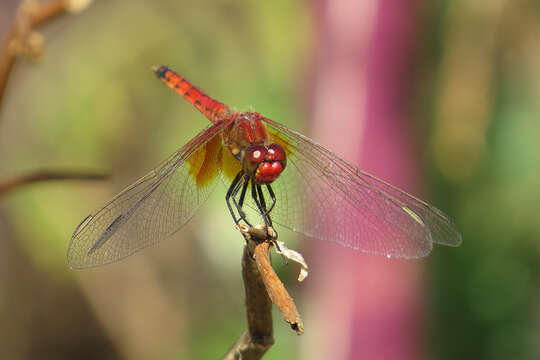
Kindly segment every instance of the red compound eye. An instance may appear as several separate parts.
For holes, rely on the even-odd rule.
[[[256,175],[257,180],[259,183],[266,184],[273,182],[280,175],[283,170],[283,167],[281,163],[277,161],[270,163],[266,161],[259,165]]]
[[[268,153],[267,160],[272,161],[280,161],[285,160],[286,157],[285,152],[281,146],[279,144],[273,143],[268,146]]]
[[[264,159],[267,154],[267,150],[265,147],[261,146],[253,145],[255,146],[250,146],[246,151],[245,155],[249,161],[255,163],[259,163],[264,160]]]
[[[264,176],[268,176],[269,177],[274,176],[276,177],[282,172],[283,168],[281,164],[282,163],[276,162],[271,163],[269,162],[264,162],[259,168],[260,173]]]
[[[279,161],[282,163],[282,167],[285,168],[286,162],[286,155],[284,150],[279,144],[275,143],[268,145],[268,153],[266,157],[266,160],[271,162],[275,161]]]

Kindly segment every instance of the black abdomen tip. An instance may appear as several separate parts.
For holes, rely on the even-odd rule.
[[[155,66],[152,68],[156,75],[160,78],[164,78],[166,73],[170,70],[167,66],[161,66],[157,67]]]

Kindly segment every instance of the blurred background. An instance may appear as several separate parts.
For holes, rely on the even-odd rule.
[[[117,264],[81,271],[69,270],[65,256],[70,236],[81,219],[158,164],[207,125],[207,120],[155,78],[151,65],[169,65],[217,99],[240,109],[253,109],[311,137],[370,172],[421,197],[450,214],[463,234],[464,244],[459,248],[435,247],[431,257],[416,261],[387,260],[365,255],[280,230],[280,238],[303,253],[312,270],[305,283],[296,283],[297,267],[275,258],[275,267],[296,301],[305,325],[305,335],[299,337],[274,313],[275,345],[267,352],[266,359],[540,359],[540,216],[536,208],[540,195],[540,3],[531,0],[393,2],[389,0],[345,1],[191,1],[95,0],[82,12],[59,17],[38,30],[45,44],[41,55],[36,61],[20,60],[13,69],[0,110],[0,181],[42,169],[107,172],[112,176],[108,181],[60,181],[28,185],[0,194],[0,359],[218,359],[246,328],[240,265],[243,241],[235,231],[224,203],[225,189],[218,189],[204,208],[177,235]],[[0,34],[5,38],[14,22],[20,1],[2,0],[0,7]]]

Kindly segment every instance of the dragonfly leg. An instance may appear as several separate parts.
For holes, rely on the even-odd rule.
[[[260,213],[263,217],[267,234],[268,234],[268,226],[274,228],[270,217],[267,213],[266,204],[262,190],[261,185],[257,184],[252,180],[252,185],[251,190],[253,199],[255,202]],[[277,234],[274,229],[275,236],[274,236],[273,240],[277,239]]]
[[[251,226],[247,220],[246,217],[245,213],[243,210],[243,206],[247,189],[250,179],[244,176],[244,180],[243,184],[242,189],[238,203],[235,201],[236,195],[236,193],[233,198],[239,214],[242,219],[250,226]]]
[[[231,184],[229,188],[227,193],[226,198],[227,205],[235,223],[239,225],[240,221],[244,221],[248,226],[252,226],[248,220],[245,213],[242,209],[243,201],[247,187],[249,183],[249,177],[247,176],[241,171],[235,178]],[[242,192],[240,198],[240,202],[237,202],[236,197],[241,188]],[[236,215],[231,204],[231,200],[238,213],[238,218]]]
[[[226,201],[228,208],[235,223],[236,225],[241,220],[236,217],[236,216],[231,205],[231,198],[232,198],[234,202],[234,196],[238,191],[238,190],[241,186],[241,181],[244,177],[243,171],[240,171],[234,179],[228,189],[226,196]]]
[[[276,198],[272,188],[271,188],[270,184],[267,184],[266,186],[269,194],[272,200],[272,204],[269,209],[268,208],[265,214],[265,215],[269,215],[270,211],[271,212],[274,207],[276,203]]]
[[[265,223],[267,223],[267,225],[272,226],[272,222],[270,216],[268,215],[269,211],[266,207],[266,202],[264,198],[264,196],[261,185],[257,184],[256,186],[258,197],[261,207],[258,209],[262,210],[261,214],[265,219]]]
[[[252,197],[256,205],[259,212],[264,218],[265,224],[268,225],[267,222],[265,214],[266,211],[264,202],[264,198],[259,195],[258,190],[258,185],[252,179],[251,184],[252,184],[251,188],[251,191]],[[259,198],[260,197],[263,199],[261,204],[261,202]]]

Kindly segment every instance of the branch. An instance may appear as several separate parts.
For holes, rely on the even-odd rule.
[[[244,332],[229,351],[223,358],[223,360],[232,360],[236,359],[249,360],[256,360],[261,358],[264,354],[273,344],[272,304],[266,291],[265,286],[260,273],[246,246],[245,246],[242,259],[242,272],[245,289],[246,299],[246,308],[248,324],[248,331]]]
[[[303,326],[301,318],[297,311],[296,307],[292,298],[279,278],[272,267],[271,263],[269,250],[272,244],[269,240],[255,246],[254,255],[258,270],[261,274],[267,292],[271,300],[279,309],[285,321],[290,324],[291,328],[296,331],[299,336],[303,333]]]
[[[89,1],[75,0],[55,0],[49,1],[43,4],[33,1],[24,0],[17,11],[15,20],[11,26],[9,31],[0,48],[0,106],[1,106],[8,80],[16,60],[19,55],[25,55],[29,57],[37,57],[41,54],[43,43],[41,36],[33,31],[34,29],[55,19],[65,14],[69,13],[78,12],[88,5]]]
[[[49,171],[45,170],[19,176],[6,180],[0,182],[0,197],[9,191],[10,191],[21,186],[39,182],[58,180],[106,180],[109,176],[103,173],[91,173],[59,171]]]
[[[244,332],[225,356],[223,360],[241,359],[246,360],[256,360],[261,358],[274,342],[271,310],[272,302],[280,309],[284,319],[298,335],[303,334],[303,325],[293,300],[290,296],[271,265],[270,250],[275,241],[275,234],[271,228],[266,232],[259,227],[241,227],[240,229],[248,244],[244,249],[242,261],[242,271],[246,296],[246,307],[248,323],[248,331]],[[252,253],[248,249],[253,249]]]

